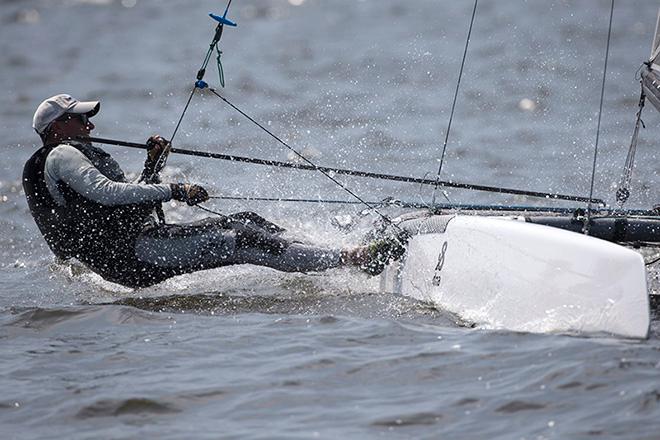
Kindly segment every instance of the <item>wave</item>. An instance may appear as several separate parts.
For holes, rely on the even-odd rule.
[[[29,329],[33,331],[44,332],[59,330],[84,330],[90,328],[98,328],[99,324],[104,323],[111,325],[124,324],[138,324],[166,320],[166,318],[156,314],[146,312],[142,310],[130,307],[104,307],[100,305],[80,306],[49,308],[36,307],[30,308],[15,308],[9,309],[9,315],[5,317],[2,327]]]
[[[258,295],[232,294],[224,292],[208,292],[197,294],[178,294],[150,297],[128,297],[109,303],[115,305],[129,306],[152,312],[187,313],[210,315],[230,315],[250,313],[257,313],[291,315],[306,315],[323,316],[322,321],[333,322],[335,316],[353,316],[368,319],[382,318],[387,319],[406,319],[431,322],[435,324],[456,325],[452,316],[436,309],[430,304],[409,298],[383,293],[375,293],[345,292],[341,294],[327,294],[323,292],[291,292],[285,295]]]
[[[126,415],[163,414],[176,413],[182,411],[171,403],[159,401],[142,397],[121,399],[107,399],[99,400],[82,408],[76,415],[77,418],[84,419],[98,417],[113,417]]]

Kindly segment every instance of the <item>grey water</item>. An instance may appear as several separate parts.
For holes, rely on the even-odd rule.
[[[208,12],[223,13],[225,4],[219,1],[95,0],[5,0],[0,3],[0,152],[0,437],[4,439],[273,438],[660,439],[660,331],[654,316],[649,340],[624,340],[608,336],[524,334],[475,327],[428,304],[379,292],[378,281],[355,270],[339,269],[317,274],[287,274],[251,266],[230,267],[179,277],[147,289],[133,290],[106,282],[78,264],[55,262],[29,214],[20,183],[22,166],[40,142],[31,129],[31,114],[42,99],[60,92],[102,101],[102,111],[94,119],[97,135],[140,142],[156,132],[170,137],[214,32]],[[222,94],[318,164],[421,177],[436,173],[473,5],[472,1],[426,0],[234,0],[228,14],[239,26],[225,29],[221,45],[226,88],[219,88],[214,54],[205,78]],[[464,182],[585,195],[589,192],[610,2],[605,0],[480,0],[443,169],[443,178]],[[649,56],[659,2],[646,0],[616,2],[594,193],[611,204],[630,140],[640,90],[635,71]],[[350,199],[344,192],[316,173],[172,156],[164,180],[202,183],[216,196]],[[296,158],[207,91],[193,99],[174,146],[286,161]],[[376,218],[355,206],[215,200],[207,206],[225,213],[250,209],[286,227],[292,237],[330,247],[357,244]],[[659,117],[650,105],[645,109],[629,208],[649,208],[657,203]],[[364,199],[430,202],[432,188],[348,177],[340,179]],[[448,189],[442,200],[467,203],[545,204],[549,201]],[[107,147],[134,177],[144,161],[140,152]],[[198,209],[167,205],[169,221],[187,221],[210,215]],[[353,216],[357,227],[349,232],[333,227],[333,216]],[[648,268],[651,290],[659,289],[657,267]],[[396,208],[384,208],[388,216],[402,212]]]

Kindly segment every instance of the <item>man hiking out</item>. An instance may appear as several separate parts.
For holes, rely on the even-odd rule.
[[[23,175],[23,184],[29,207],[37,225],[54,254],[61,259],[75,258],[109,281],[135,288],[149,286],[176,275],[234,264],[257,264],[288,272],[319,271],[344,265],[357,266],[373,275],[380,273],[387,262],[402,255],[405,249],[396,239],[380,240],[352,249],[329,249],[293,242],[278,236],[284,230],[251,212],[181,224],[165,224],[156,220],[154,213],[164,201],[174,200],[193,205],[209,200],[206,190],[198,185],[178,183],[162,184],[158,177],[158,158],[171,147],[170,143],[160,136],[152,136],[147,143],[149,148],[142,176],[150,176],[149,182],[129,183],[117,162],[107,153],[83,140],[95,128],[90,120],[100,109],[99,101],[81,102],[64,93],[47,99],[38,106],[33,119],[33,127],[42,139],[43,145],[26,163]]]

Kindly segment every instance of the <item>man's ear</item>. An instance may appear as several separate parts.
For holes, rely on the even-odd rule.
[[[56,120],[52,122],[49,128],[47,137],[50,138],[58,138],[62,136],[60,136],[61,126],[61,121]]]

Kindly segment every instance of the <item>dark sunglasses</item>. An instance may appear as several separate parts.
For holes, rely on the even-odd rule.
[[[66,121],[70,120],[75,119],[77,118],[83,125],[87,125],[89,121],[89,117],[85,114],[77,114],[67,113],[57,119],[61,121]]]

